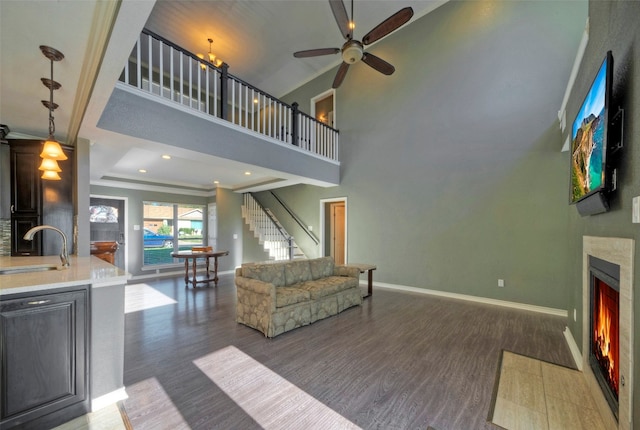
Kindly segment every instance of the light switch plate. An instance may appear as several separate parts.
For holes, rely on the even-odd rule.
[[[640,223],[640,196],[639,196],[632,198],[632,223]]]

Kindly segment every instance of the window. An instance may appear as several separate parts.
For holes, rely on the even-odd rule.
[[[204,246],[204,217],[205,207],[201,205],[189,205],[154,202],[143,202],[143,266],[171,265],[179,262],[170,256],[172,252],[182,250],[190,250],[193,246]]]
[[[110,206],[104,205],[90,205],[90,223],[118,223],[118,208]]]

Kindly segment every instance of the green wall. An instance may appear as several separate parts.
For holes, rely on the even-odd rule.
[[[381,282],[566,309],[569,207],[568,202],[568,157],[560,151],[562,141],[557,116],[574,58],[557,57],[556,44],[569,44],[576,53],[587,16],[586,3],[580,2],[450,2],[370,48],[371,52],[393,63],[397,71],[392,77],[384,77],[362,64],[353,65],[336,96],[337,127],[340,131],[341,186],[325,189],[301,185],[275,191],[309,225],[318,226],[320,198],[348,197],[348,260],[377,264],[376,281]],[[331,86],[335,68],[285,97],[286,101],[298,101],[304,109],[307,101]],[[505,288],[497,288],[497,279],[505,279]]]
[[[222,257],[219,261],[219,271],[225,271],[232,270],[242,263],[243,249],[243,226],[244,222],[241,215],[242,195],[227,189],[221,188],[217,188],[216,193],[218,232],[218,250],[229,250],[229,257]]]
[[[568,305],[569,314],[577,310],[577,321],[570,317],[569,326],[574,338],[581,347],[583,317],[582,312],[582,236],[597,236],[630,238],[636,241],[635,261],[638,262],[638,242],[640,238],[640,226],[631,222],[632,197],[640,195],[640,186],[637,173],[640,168],[640,136],[638,126],[640,122],[640,93],[638,87],[640,83],[640,12],[640,1],[590,1],[589,6],[590,32],[588,45],[567,107],[567,117],[569,124],[575,116],[607,51],[611,50],[614,60],[613,107],[620,106],[625,109],[624,147],[618,172],[618,190],[611,202],[611,212],[588,217],[580,217],[575,208],[570,208],[569,227]],[[640,360],[640,300],[634,299],[634,371],[635,377],[634,384],[635,396],[633,408],[634,412],[634,428],[640,428]],[[636,264],[634,270],[634,297],[639,297],[640,264]],[[570,134],[568,129],[563,137]]]

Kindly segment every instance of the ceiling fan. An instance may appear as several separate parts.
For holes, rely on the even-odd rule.
[[[297,58],[313,57],[341,53],[343,61],[338,70],[333,82],[332,88],[338,88],[343,81],[350,66],[361,60],[374,69],[386,75],[394,74],[395,68],[391,64],[370,53],[364,52],[364,47],[384,37],[397,29],[409,21],[413,15],[413,8],[405,7],[389,17],[366,34],[361,41],[353,39],[353,30],[355,26],[353,19],[353,0],[351,6],[351,20],[349,20],[343,0],[329,0],[330,6],[340,31],[346,41],[341,48],[323,48],[299,51],[292,54]]]

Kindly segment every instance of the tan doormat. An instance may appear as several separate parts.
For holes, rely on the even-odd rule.
[[[496,425],[509,430],[532,428],[543,430],[562,429],[562,430],[605,429],[604,424],[589,390],[580,371],[553,364],[503,350],[492,405],[488,420]]]

